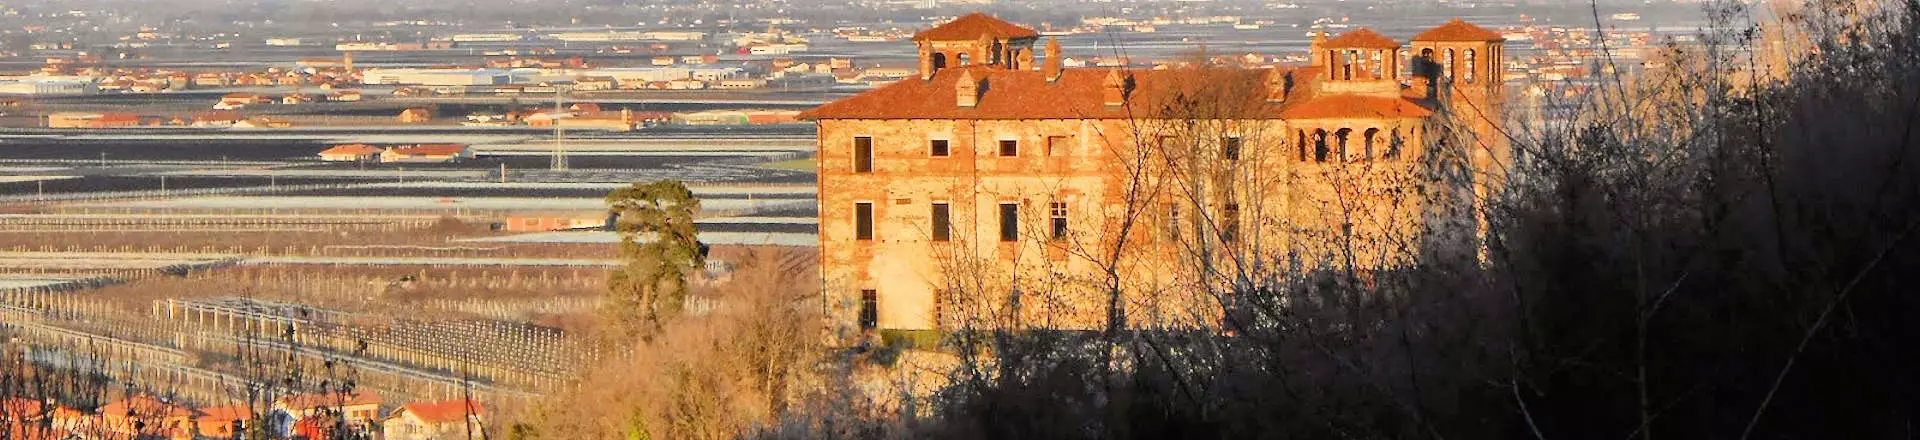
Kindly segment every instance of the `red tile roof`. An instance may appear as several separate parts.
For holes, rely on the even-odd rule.
[[[913,38],[914,41],[976,41],[983,35],[1004,39],[1036,38],[1040,35],[1032,29],[1013,24],[982,13],[973,13],[935,27],[916,33]]]
[[[198,421],[209,422],[215,421],[222,422],[229,422],[239,420],[251,420],[253,417],[253,413],[248,407],[240,406],[228,406],[226,407],[219,407],[203,408],[200,410],[202,414],[197,418]]]
[[[15,420],[32,420],[40,417],[48,406],[43,402],[31,399],[12,397],[0,398],[0,414],[6,417],[0,417]]]
[[[464,399],[433,402],[420,402],[410,403],[402,407],[402,411],[412,414],[424,422],[432,424],[459,423],[466,420],[469,408],[467,404],[471,403],[472,415],[485,415],[485,409],[481,402]]]
[[[1321,47],[1328,48],[1386,49],[1396,49],[1400,47],[1399,43],[1392,39],[1372,30],[1363,27],[1355,29],[1323,43]]]
[[[365,155],[382,153],[383,149],[371,145],[361,144],[347,144],[343,145],[339,145],[326,149],[319,153],[321,155]]]
[[[1477,42],[1492,42],[1505,41],[1504,37],[1500,34],[1472,24],[1457,17],[1447,23],[1416,35],[1412,40],[1417,41]]]

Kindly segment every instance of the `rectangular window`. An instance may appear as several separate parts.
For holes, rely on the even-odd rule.
[[[1055,240],[1062,240],[1066,238],[1069,232],[1066,203],[1060,202],[1054,202],[1050,204],[1050,237]]]
[[[1018,140],[1001,140],[999,143],[999,155],[1002,157],[1016,157],[1019,155]]]
[[[1225,160],[1236,161],[1240,159],[1241,148],[1242,144],[1242,139],[1238,137],[1227,137],[1222,140],[1222,155]]]
[[[929,154],[933,157],[946,157],[950,156],[950,147],[949,140],[941,139],[930,140]]]
[[[862,202],[856,203],[855,210],[856,235],[858,240],[872,240],[874,235],[873,203]]]
[[[1240,231],[1240,208],[1238,204],[1232,203],[1227,203],[1223,212],[1222,227],[1222,241],[1229,243],[1236,242]]]
[[[872,159],[873,161],[872,141],[872,137],[854,137],[854,163],[853,165],[855,173],[868,173],[872,171]]]
[[[933,241],[949,241],[951,225],[950,220],[950,205],[947,203],[933,203],[931,210],[931,236]]]
[[[1012,203],[1005,203],[1000,205],[1000,237],[1001,241],[1008,242],[1018,241],[1019,205]]]
[[[860,290],[860,298],[859,325],[862,330],[872,330],[877,328],[877,291],[872,289]]]
[[[1056,157],[1067,155],[1069,147],[1066,136],[1049,136],[1047,139],[1047,155]]]

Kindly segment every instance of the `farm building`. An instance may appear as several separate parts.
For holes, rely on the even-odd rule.
[[[394,163],[433,163],[458,161],[473,157],[470,149],[466,145],[452,144],[423,144],[419,145],[400,146],[387,149],[380,154],[381,162]]]
[[[239,122],[243,119],[237,113],[230,111],[214,111],[212,112],[201,113],[193,116],[191,125],[197,127],[226,127],[231,126]]]
[[[242,108],[248,105],[261,104],[267,104],[275,101],[271,98],[257,94],[249,93],[233,93],[224,96],[212,107],[217,110],[230,110]]]
[[[486,69],[426,69],[401,68],[397,69],[370,69],[364,72],[363,83],[370,85],[413,85],[436,86],[473,86],[505,84],[509,82],[510,75],[506,71]]]
[[[469,399],[459,399],[436,402],[417,402],[404,405],[387,418],[381,426],[386,440],[422,440],[459,438],[483,431],[485,409],[479,402]]]
[[[540,232],[607,228],[611,219],[607,213],[599,211],[535,211],[533,212],[520,212],[508,215],[503,218],[502,230],[513,232]]]
[[[346,144],[332,147],[320,152],[319,156],[322,161],[337,162],[349,162],[373,160],[379,158],[384,151],[381,147],[363,144]]]
[[[140,125],[140,118],[137,114],[127,113],[62,112],[49,114],[47,118],[47,127],[52,128],[99,128],[128,127]]]
[[[330,426],[334,423],[319,424],[309,423],[317,419],[329,419],[336,416],[342,417],[346,425],[362,428],[372,426],[373,422],[379,420],[381,397],[370,391],[357,391],[349,393],[322,393],[295,395],[281,398],[274,403],[272,415],[269,421],[273,426],[294,428],[285,431],[295,430],[303,423],[311,425]]]
[[[231,128],[286,128],[294,126],[292,121],[282,117],[266,116],[257,116],[240,121],[232,124]]]
[[[422,107],[404,109],[397,117],[398,122],[405,124],[415,124],[428,122],[432,120],[433,116],[433,112],[431,109]]]

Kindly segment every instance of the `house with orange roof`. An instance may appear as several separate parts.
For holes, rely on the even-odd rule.
[[[468,399],[409,403],[396,410],[383,421],[382,428],[385,440],[448,440],[483,437],[486,409],[480,402]]]
[[[310,432],[333,433],[332,427],[342,425],[355,429],[370,429],[380,416],[381,396],[369,390],[357,390],[352,392],[317,393],[293,395],[276,399],[271,412],[272,426],[281,427],[281,432],[296,433],[303,423],[310,428]]]
[[[272,98],[257,94],[251,93],[234,93],[223,96],[213,107],[216,110],[233,110],[242,108],[249,105],[264,104],[269,104],[275,101]]]
[[[1205,311],[1222,320],[1227,312],[1218,302],[1169,303],[1154,294],[1209,282],[1206,275],[1169,260],[1204,248],[1206,259],[1233,255],[1219,250],[1261,250],[1299,255],[1302,268],[1333,264],[1341,246],[1385,251],[1352,257],[1363,267],[1392,266],[1420,250],[1390,246],[1398,238],[1477,223],[1478,218],[1426,217],[1426,203],[1488,195],[1500,184],[1482,179],[1445,191],[1416,191],[1428,160],[1447,160],[1469,172],[1502,168],[1511,157],[1496,125],[1506,96],[1501,74],[1504,39],[1459,19],[1414,36],[1408,44],[1367,28],[1313,38],[1306,65],[1244,67],[1236,63],[1204,63],[1155,69],[1133,69],[1122,59],[1074,69],[1056,41],[1037,51],[1038,32],[982,14],[971,14],[914,34],[919,70],[915,76],[808,110],[799,117],[817,123],[821,271],[830,286],[834,316],[850,338],[880,329],[950,329],[981,322],[947,306],[967,303],[967,310],[1017,310],[1016,321],[1057,329],[1100,329],[1107,321],[1106,294],[1066,284],[1022,285],[1033,281],[1105,277],[1073,255],[1075,249],[1137,249],[1121,277],[1128,286],[1120,302],[1155,305],[1128,316],[1130,324],[1145,326],[1191,324],[1191,317],[1161,311]],[[953,258],[984,262],[1006,276],[975,290],[983,292],[1046,291],[1048,299],[1013,305],[1006,296],[953,297],[944,271]],[[1116,220],[1128,218],[1153,227],[1119,228]],[[1234,260],[1209,267],[1233,268]]]
[[[195,438],[192,423],[198,413],[183,403],[166,400],[146,395],[135,395],[102,406],[98,410],[101,426],[104,432],[129,438],[150,437],[189,440]]]
[[[194,419],[195,430],[201,437],[225,439],[234,438],[238,435],[244,433],[254,418],[254,414],[250,408],[243,406],[227,406],[221,407],[200,408],[200,415]]]
[[[399,146],[387,149],[380,154],[380,161],[387,163],[431,163],[454,162],[472,158],[473,154],[469,146],[457,144],[422,144],[418,145]]]
[[[378,159],[385,150],[379,147],[365,144],[345,144],[334,146],[322,151],[318,155],[322,161],[333,162],[360,162]]]

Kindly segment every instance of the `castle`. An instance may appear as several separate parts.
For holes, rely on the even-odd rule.
[[[1222,303],[1180,294],[1235,281],[1236,274],[1274,269],[1250,260],[1377,267],[1403,263],[1420,245],[1415,235],[1436,217],[1425,201],[1437,195],[1414,182],[1438,169],[1430,152],[1446,150],[1463,176],[1502,166],[1509,158],[1497,129],[1504,102],[1502,35],[1456,19],[1413,37],[1408,46],[1366,28],[1314,40],[1310,65],[1279,69],[1200,65],[1166,69],[1064,68],[1058,42],[1047,41],[1035,62],[1039,33],[989,16],[975,13],[918,33],[920,75],[802,113],[818,123],[820,261],[831,306],[849,328],[921,330],[1016,325],[1043,328],[1099,328],[1115,305],[1129,310],[1131,326],[1175,325],[1217,319]],[[1456,191],[1484,196],[1496,182],[1484,178]]]

